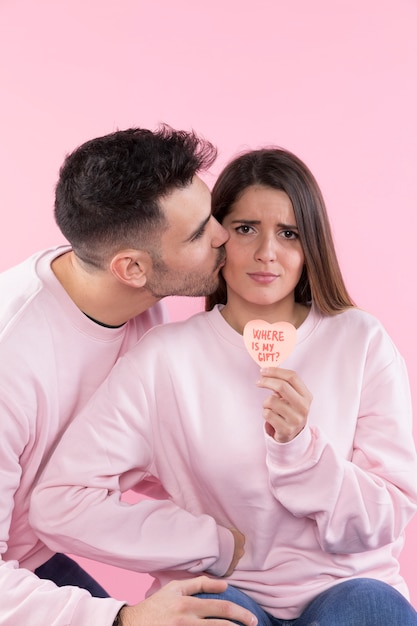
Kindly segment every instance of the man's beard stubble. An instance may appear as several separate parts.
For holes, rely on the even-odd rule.
[[[160,257],[153,258],[153,270],[152,277],[148,279],[146,287],[152,294],[156,298],[161,299],[165,297],[174,296],[203,297],[213,293],[219,285],[219,273],[226,256],[225,248],[219,248],[219,253],[214,267],[210,274],[202,274],[201,272],[191,271],[187,274],[180,274],[176,271],[170,269]]]

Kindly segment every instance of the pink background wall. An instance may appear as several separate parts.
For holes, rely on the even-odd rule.
[[[219,145],[219,158],[206,181],[211,185],[221,166],[239,150],[274,143],[290,149],[304,159],[316,175],[327,200],[342,268],[355,301],[382,320],[408,362],[414,402],[417,397],[416,298],[417,120],[417,4],[415,0],[258,0],[254,3],[237,0],[212,0],[206,3],[189,0],[35,0],[0,0],[0,201],[1,207],[0,270],[39,249],[62,241],[52,217],[53,190],[59,167],[66,153],[88,138],[135,124],[153,128],[161,121],[185,129],[193,128]],[[88,565],[113,595],[135,602],[149,584],[146,576],[121,572],[102,565]],[[411,590],[413,603],[417,606],[417,579],[413,573],[417,543],[417,518],[409,527],[402,565]],[[201,300],[171,299],[169,305],[174,319],[187,317],[202,306]]]

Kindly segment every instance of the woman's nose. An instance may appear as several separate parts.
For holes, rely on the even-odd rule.
[[[263,262],[270,262],[276,260],[276,241],[275,237],[268,237],[263,238],[260,242],[255,254],[256,260]]]

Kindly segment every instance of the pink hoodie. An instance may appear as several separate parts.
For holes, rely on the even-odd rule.
[[[249,594],[272,615],[285,619],[295,619],[310,600],[322,591],[346,578],[365,576],[384,580],[407,596],[407,588],[399,572],[398,557],[403,544],[403,530],[417,508],[417,459],[411,431],[412,421],[409,387],[404,361],[378,321],[356,308],[332,317],[323,317],[314,308],[298,331],[297,346],[282,366],[297,371],[314,396],[306,428],[293,441],[281,445],[265,433],[261,402],[270,393],[255,386],[260,371],[243,346],[243,338],[227,324],[217,308],[209,313],[201,313],[184,322],[162,326],[151,331],[120,360],[105,383],[65,433],[34,495],[31,518],[43,540],[51,546],[143,572],[154,572],[158,585],[181,576],[190,576],[204,571],[221,576],[231,562],[233,543],[229,527],[237,527],[246,537],[245,554],[228,581]],[[149,476],[160,480],[169,496],[164,500],[141,500],[129,506],[120,495]]]
[[[28,514],[30,497],[33,487],[59,437],[75,413],[79,411],[110,371],[120,355],[151,327],[166,320],[163,308],[159,305],[118,329],[105,328],[91,321],[75,306],[51,271],[50,264],[54,258],[67,251],[65,246],[40,253],[0,275],[0,420],[1,426],[0,449],[1,478],[0,519],[0,624],[4,626],[43,625],[66,626],[70,624],[81,626],[94,624],[111,625],[121,602],[111,599],[92,599],[88,593],[75,587],[58,588],[50,582],[41,580],[32,572],[53,554],[37,536],[29,524]]]

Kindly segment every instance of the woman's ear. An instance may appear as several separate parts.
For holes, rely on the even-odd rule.
[[[148,253],[143,250],[127,249],[118,252],[112,259],[110,263],[110,271],[117,280],[128,286],[136,288],[143,288],[147,281],[147,275],[151,266],[151,259]]]

